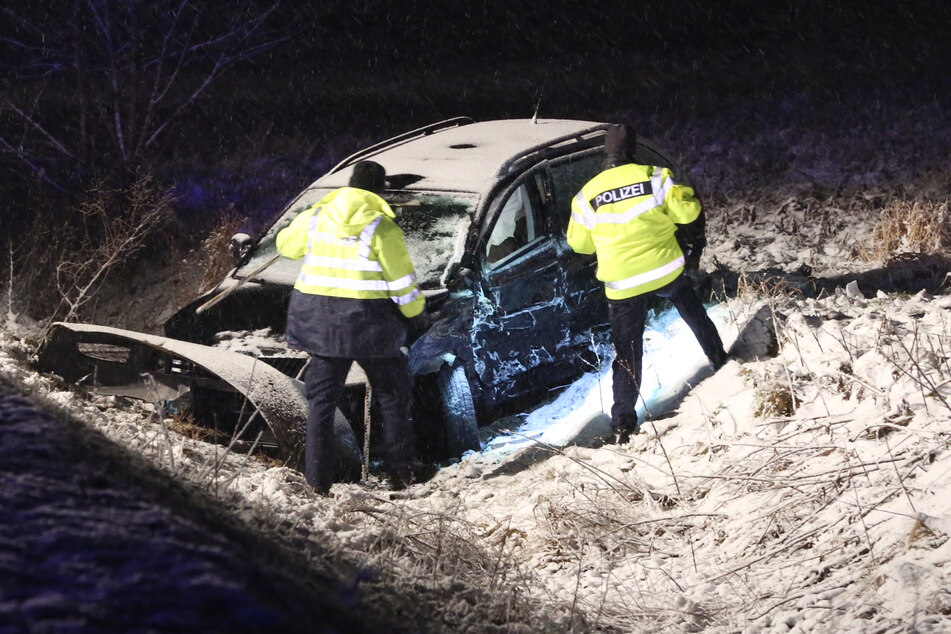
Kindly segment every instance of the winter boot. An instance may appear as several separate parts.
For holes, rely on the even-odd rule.
[[[727,362],[730,358],[730,356],[721,346],[714,355],[709,360],[715,372],[721,369]]]
[[[613,438],[611,444],[621,445],[629,442],[631,436],[637,434],[639,430],[639,425],[636,416],[623,416],[616,425],[612,425],[614,432]]]
[[[391,491],[402,491],[414,483],[415,479],[413,469],[407,465],[406,467],[398,468],[390,470],[388,476],[388,483]]]

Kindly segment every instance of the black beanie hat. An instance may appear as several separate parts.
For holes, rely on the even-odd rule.
[[[354,165],[352,174],[348,183],[352,187],[363,189],[378,194],[382,194],[385,187],[386,172],[382,165],[372,161],[361,161]]]
[[[634,158],[636,147],[636,133],[633,128],[626,124],[622,123],[611,126],[607,131],[605,138],[605,153],[611,157],[615,157]]]

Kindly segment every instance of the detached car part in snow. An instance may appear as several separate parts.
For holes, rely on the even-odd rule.
[[[39,362],[42,367],[52,368],[67,381],[89,385],[101,393],[119,395],[142,400],[172,409],[193,409],[197,417],[213,423],[222,436],[242,445],[255,445],[274,448],[287,465],[302,469],[307,407],[302,382],[274,368],[265,361],[239,353],[184,341],[108,327],[59,323],[54,324],[40,353]],[[346,418],[338,414],[336,421],[335,474],[338,480],[350,480],[360,477],[362,457],[353,432]]]
[[[275,236],[299,214],[334,189],[348,184],[354,163],[370,158],[386,168],[387,186],[383,196],[396,212],[417,272],[417,279],[434,323],[407,351],[416,380],[414,420],[423,459],[440,460],[479,448],[478,428],[496,417],[536,405],[596,365],[595,346],[610,337],[603,285],[595,279],[595,257],[575,254],[565,241],[572,196],[603,167],[603,137],[610,124],[567,120],[508,120],[479,122],[460,117],[417,129],[353,154],[300,193],[259,237],[237,234],[230,245],[237,264],[222,282],[168,320],[162,342],[124,334],[136,356],[143,346],[169,356],[182,365],[200,367],[203,375],[182,378],[195,410],[206,417],[226,415],[217,405],[202,402],[230,390],[254,400],[244,387],[250,368],[233,381],[221,378],[222,367],[208,359],[220,332],[267,330],[281,347],[288,299],[299,271],[299,262],[276,257]],[[286,349],[260,357],[270,374],[286,374],[287,381],[272,380],[276,402],[294,401],[294,411],[273,411],[267,400],[256,401],[278,444],[300,443],[306,407],[294,380],[307,358]],[[358,437],[363,433],[364,386],[358,377],[350,382],[342,410]],[[116,332],[105,328],[60,326],[58,336],[87,343],[115,341]],[[670,168],[682,181],[683,175],[670,158],[651,142],[638,138],[636,161]],[[62,355],[43,363],[47,369],[61,373]],[[283,456],[297,456],[301,447],[281,447]],[[129,361],[128,376],[146,370]],[[207,385],[216,381],[220,391],[208,391]],[[199,347],[178,347],[182,341]]]

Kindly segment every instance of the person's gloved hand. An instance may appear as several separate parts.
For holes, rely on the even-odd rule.
[[[408,343],[414,342],[429,330],[433,322],[432,316],[425,310],[417,316],[408,319],[407,333]]]
[[[685,269],[690,270],[698,270],[700,267],[700,262],[701,250],[691,245],[684,249],[685,265]]]
[[[699,270],[701,256],[706,244],[705,220],[702,213],[696,220],[690,223],[682,225],[678,225],[675,237],[685,257],[685,268],[688,270]]]

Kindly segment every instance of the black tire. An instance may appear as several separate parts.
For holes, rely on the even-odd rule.
[[[450,455],[457,457],[469,450],[480,450],[477,418],[470,386],[463,365],[456,364],[442,366],[438,375],[438,386],[444,422],[446,452]]]
[[[363,453],[350,422],[339,408],[335,411],[334,422],[335,443],[334,450],[334,482],[357,482],[361,479],[363,463]]]

